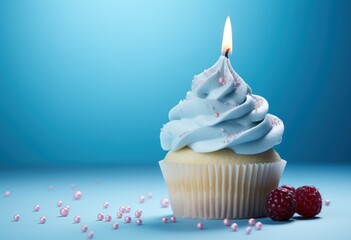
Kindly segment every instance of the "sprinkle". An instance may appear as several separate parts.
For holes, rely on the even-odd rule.
[[[231,226],[232,231],[236,232],[238,230],[238,226],[237,223],[233,223]]]
[[[171,218],[171,222],[174,222],[172,223],[176,222],[176,217],[175,216],[171,216],[170,220]]]
[[[248,236],[251,232],[251,227],[247,227],[245,231],[247,235],[248,233]]]
[[[221,85],[226,85],[226,80],[222,77],[220,77],[219,80],[218,80]]]
[[[125,213],[126,211],[126,210],[125,206],[121,206],[119,209],[119,210],[121,213]]]
[[[103,208],[105,208],[105,209],[109,207],[109,202],[104,202],[103,204]]]
[[[126,206],[125,208],[125,212],[128,213],[130,212],[131,208],[130,206]]]
[[[113,218],[109,215],[107,215],[106,214],[105,219],[106,222],[110,222],[112,219]]]
[[[131,217],[130,216],[126,216],[124,220],[125,220],[125,223],[130,223],[131,221]]]
[[[162,208],[167,208],[169,204],[169,200],[167,198],[163,198],[165,199],[162,199],[160,203]]]
[[[10,191],[5,191],[4,196],[6,197],[10,197],[11,193]]]
[[[87,232],[88,228],[88,226],[86,225],[82,225],[81,228],[82,232]]]
[[[218,112],[214,114],[216,116],[214,117],[219,117],[220,113],[218,113]]]
[[[13,220],[16,222],[18,222],[20,220],[20,216],[21,215],[17,214],[13,216]]]
[[[88,234],[88,238],[92,239],[94,236],[94,232],[89,232]]]
[[[223,224],[226,226],[230,226],[230,220],[227,218],[226,218],[223,220]]]
[[[141,204],[145,202],[145,196],[141,195],[139,198],[139,203],[141,203]]]
[[[65,207],[64,207],[60,209],[60,215],[63,217],[67,217],[69,213],[69,208]]]
[[[162,221],[163,223],[167,223],[168,221],[167,217],[162,217]]]
[[[40,210],[40,206],[38,204],[34,206],[34,211],[37,212]]]
[[[255,226],[257,230],[261,230],[263,225],[261,222],[257,222],[255,225]]]
[[[82,192],[81,191],[78,191],[74,192],[73,196],[75,200],[80,200],[82,196]]]
[[[116,222],[115,223],[114,222],[112,226],[114,230],[115,228],[115,230],[119,228],[119,224],[120,223]]]
[[[102,221],[104,217],[104,215],[100,213],[98,213],[97,218],[98,221]]]
[[[250,218],[248,221],[248,224],[252,226],[254,226],[256,224],[256,220],[254,218]]]
[[[122,218],[123,217],[123,213],[122,212],[118,212],[117,214],[117,218]]]
[[[135,213],[135,217],[138,218],[140,218],[142,213],[140,211],[136,211]]]
[[[45,224],[46,220],[46,218],[47,217],[43,216],[42,217],[41,216],[39,220],[40,224]]]
[[[142,224],[142,220],[141,219],[137,219],[136,222],[137,225],[141,225]]]
[[[197,228],[200,230],[204,229],[203,228],[203,223],[197,223]]]
[[[153,193],[151,192],[148,193],[148,197],[150,200],[153,196]]]
[[[330,205],[331,201],[328,199],[325,200],[325,205],[328,206]]]
[[[79,217],[81,216],[75,216],[74,219],[75,224],[76,223],[80,223],[81,218]]]
[[[60,199],[57,203],[57,207],[61,207],[63,203]]]

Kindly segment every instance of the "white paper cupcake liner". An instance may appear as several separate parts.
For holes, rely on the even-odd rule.
[[[230,164],[203,164],[183,163],[167,162],[163,160],[159,162],[161,170],[168,188],[173,214],[178,217],[189,218],[217,219],[232,218],[243,218],[262,217],[266,215],[265,210],[265,199],[267,194],[272,190],[278,186],[281,176],[286,164],[285,160],[270,163]]]

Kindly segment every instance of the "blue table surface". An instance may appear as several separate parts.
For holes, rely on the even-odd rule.
[[[258,219],[263,223],[263,228],[260,232],[254,229],[249,236],[245,234],[245,229],[248,225],[246,220],[231,220],[239,225],[238,232],[232,232],[229,227],[225,227],[222,220],[209,220],[177,219],[176,223],[162,223],[162,217],[172,217],[172,208],[160,208],[160,200],[169,196],[161,173],[157,165],[141,167],[131,166],[90,169],[65,169],[61,168],[51,169],[24,169],[0,170],[0,194],[8,190],[12,193],[9,197],[0,196],[0,239],[87,239],[87,233],[81,232],[81,227],[84,223],[95,234],[94,239],[175,239],[181,238],[186,239],[333,239],[351,239],[351,234],[349,230],[350,202],[351,198],[350,177],[351,165],[332,165],[328,166],[304,165],[293,165],[288,163],[281,180],[281,184],[290,184],[297,187],[303,185],[314,185],[319,188],[323,198],[332,200],[330,206],[323,206],[322,211],[316,218],[304,220],[295,215],[293,219],[287,222],[274,222],[267,218]],[[132,218],[137,209],[143,209],[142,219],[144,223],[140,226],[136,225],[134,217],[129,225],[124,223],[122,219],[117,219],[116,214],[119,208],[124,205],[130,205]],[[64,206],[70,205],[70,214],[66,217],[59,216],[59,209],[56,205],[58,200],[62,200]],[[97,216],[99,212],[113,216],[112,222],[97,221]],[[73,200],[73,193],[77,189],[83,193],[82,200]],[[78,214],[82,219],[80,224],[73,223],[73,219]],[[204,223],[204,229],[200,231],[195,227],[198,222]],[[39,224],[40,216],[46,216],[47,220],[46,224]],[[19,222],[14,222],[12,217],[18,213],[21,218]],[[120,226],[118,230],[113,230],[111,225],[117,221]],[[34,213],[33,208],[35,204],[41,205],[40,211]],[[142,205],[138,200],[140,195],[145,195],[146,199]],[[102,205],[107,200],[110,204],[109,208],[103,209]],[[147,196],[150,191],[154,194],[150,200]],[[53,186],[52,191],[47,188]]]

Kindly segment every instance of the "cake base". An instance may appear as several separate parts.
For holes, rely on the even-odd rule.
[[[278,186],[281,175],[286,165],[286,161],[281,159],[276,159],[270,162],[251,163],[238,163],[227,161],[219,163],[208,162],[176,161],[163,160],[159,162],[161,170],[168,188],[170,200],[173,212],[176,217],[189,218],[215,219],[234,218],[249,218],[262,217],[266,216],[265,209],[265,199],[267,194],[272,190]]]

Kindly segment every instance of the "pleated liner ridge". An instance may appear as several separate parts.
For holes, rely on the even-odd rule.
[[[270,163],[230,164],[203,164],[181,163],[167,162],[163,160],[159,162],[161,170],[168,188],[169,195],[173,213],[176,217],[211,219],[238,218],[262,217],[266,215],[265,210],[265,199],[267,194],[272,190],[278,186],[281,176],[286,164],[285,160]]]

